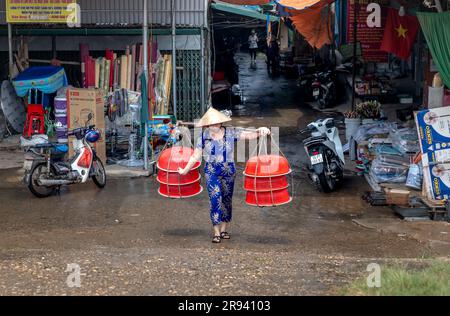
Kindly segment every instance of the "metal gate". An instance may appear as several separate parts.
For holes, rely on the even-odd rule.
[[[203,93],[201,85],[201,52],[198,50],[177,50],[177,118],[186,121],[192,121],[195,119],[199,119],[203,113],[201,101],[202,100],[201,95]]]

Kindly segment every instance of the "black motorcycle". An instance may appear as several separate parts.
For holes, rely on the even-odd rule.
[[[306,102],[314,101],[312,85],[315,80],[316,76],[316,74],[319,70],[319,68],[314,66],[315,67],[302,66],[299,70],[299,75],[297,83],[301,96],[302,100]]]
[[[336,76],[335,72],[331,70],[320,72],[315,75],[315,79],[312,84],[312,94],[315,101],[319,103],[319,108],[322,109],[329,107],[336,102]]]

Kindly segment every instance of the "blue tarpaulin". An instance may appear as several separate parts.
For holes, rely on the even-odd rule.
[[[30,67],[21,73],[15,78],[13,80],[13,85],[15,89],[18,96],[23,97],[32,89],[38,90],[46,94],[54,93],[59,89],[63,87],[67,86],[68,82],[66,74],[63,67],[51,66],[44,66],[40,67]]]

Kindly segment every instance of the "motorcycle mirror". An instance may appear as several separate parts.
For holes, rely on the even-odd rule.
[[[89,113],[87,119],[86,124],[85,122],[85,127],[87,127],[89,123],[92,119],[93,117],[92,113]]]

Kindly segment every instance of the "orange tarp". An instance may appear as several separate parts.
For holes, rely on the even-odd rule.
[[[302,10],[307,7],[309,7],[321,1],[322,0],[278,0],[279,4],[286,7],[298,10]]]
[[[292,16],[290,17],[296,30],[303,35],[310,45],[317,48],[321,48],[323,45],[332,43],[332,33],[331,29],[332,19],[332,14],[329,5],[335,0],[279,0],[278,3],[285,7],[285,11],[289,12]],[[244,5],[258,5],[270,2],[269,0],[221,0],[221,1],[233,4]]]
[[[332,37],[331,24],[333,23],[331,10],[326,1],[318,5],[314,6],[301,11],[293,12],[293,16],[290,17],[294,26],[299,33],[303,35],[310,45],[317,48],[321,48],[323,45],[332,43]]]

